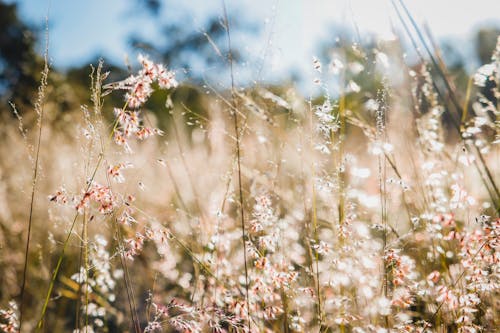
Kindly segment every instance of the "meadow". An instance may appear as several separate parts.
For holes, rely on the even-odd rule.
[[[225,88],[207,82],[201,87],[178,81],[176,71],[144,53],[132,61],[132,74],[119,78],[106,70],[102,61],[89,68],[88,102],[63,115],[58,114],[50,79],[52,74],[47,53],[32,113],[15,107],[0,128],[0,302],[0,332],[391,332],[495,332],[500,326],[499,275],[500,191],[500,36],[489,62],[470,74],[466,86],[454,84],[436,46],[427,43],[417,64],[407,65],[398,39],[371,47],[348,42],[330,52],[328,60],[312,58],[310,64],[315,94],[307,98],[292,84],[235,86],[231,42],[217,49],[232,78]],[[230,38],[230,29],[225,16],[225,28]]]

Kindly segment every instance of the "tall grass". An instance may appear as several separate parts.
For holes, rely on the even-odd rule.
[[[90,106],[84,105],[66,118],[63,126],[40,121],[51,117],[56,110],[42,107],[47,85],[48,64],[44,72],[39,96],[37,132],[19,132],[15,123],[4,125],[2,156],[7,156],[7,148],[22,152],[28,141],[35,142],[35,167],[21,154],[0,160],[0,219],[1,258],[4,310],[0,310],[0,332],[24,331],[123,332],[462,332],[494,331],[499,325],[498,191],[500,38],[490,63],[477,70],[464,93],[455,90],[449,74],[402,2],[393,2],[414,45],[424,43],[427,54],[419,65],[398,67],[398,42],[373,49],[356,44],[335,49],[328,64],[314,58],[310,66],[317,92],[315,98],[304,98],[292,87],[260,86],[241,88],[236,86],[229,15],[223,2],[223,24],[227,34],[227,50],[213,44],[231,73],[230,88],[217,90],[207,82],[208,94],[186,84],[178,84],[175,72],[141,55],[136,73],[118,82],[109,82],[102,63],[91,71]],[[152,111],[147,100],[164,97],[166,108]],[[29,235],[25,252],[15,239],[21,233]],[[402,80],[393,80],[390,73],[396,69],[406,72]],[[6,288],[21,292],[20,307],[9,301],[19,295]],[[123,96],[123,105],[113,105],[111,96]],[[35,193],[46,195],[44,204],[35,200]],[[199,104],[193,104],[186,96],[199,96]],[[32,203],[27,213],[25,202]]]

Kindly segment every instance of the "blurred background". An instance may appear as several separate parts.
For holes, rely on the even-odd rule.
[[[88,77],[89,65],[102,57],[109,68],[126,71],[128,59],[134,60],[138,53],[147,53],[156,61],[163,62],[176,71],[181,80],[199,85],[208,80],[216,81],[218,88],[224,88],[229,78],[221,57],[227,48],[222,20],[222,1],[171,1],[149,0],[72,1],[2,0],[0,4],[0,92],[3,109],[8,100],[25,103],[32,99],[25,88],[35,88],[43,54],[45,22],[47,17],[50,38],[49,55],[52,67],[63,81],[80,82],[87,87],[87,82],[79,79]],[[311,1],[240,1],[226,1],[236,59],[236,79],[239,86],[293,82],[306,95],[311,93],[312,79],[311,62],[313,56],[323,59],[328,58],[330,48],[354,43],[373,46],[399,39],[409,64],[419,62],[390,0],[363,1],[359,0]],[[500,28],[500,2],[492,0],[467,1],[458,3],[452,0],[438,1],[408,1],[408,7],[419,25],[427,27],[441,48],[447,64],[454,73],[468,73],[488,61]]]
[[[391,114],[389,135],[401,157],[399,162],[405,172],[414,169],[412,157],[418,161],[415,119],[431,119],[433,106],[423,95],[434,89],[448,92],[443,78],[450,79],[458,99],[468,109],[494,115],[485,105],[498,105],[497,97],[491,93],[493,80],[483,78],[483,84],[470,90],[466,87],[479,67],[490,62],[500,31],[500,0],[450,1],[405,1],[420,30],[414,29],[411,20],[388,0],[289,0],[228,0],[224,1],[98,0],[74,1],[52,0],[0,0],[0,140],[0,255],[0,307],[19,296],[31,188],[37,117],[34,106],[44,64],[47,36],[50,71],[45,93],[40,177],[34,211],[35,217],[26,301],[28,308],[26,318],[36,318],[61,245],[57,240],[65,237],[66,212],[73,214],[72,206],[60,212],[47,199],[63,184],[77,194],[87,179],[82,166],[98,158],[85,134],[92,125],[87,118],[92,104],[90,93],[92,67],[104,60],[103,72],[111,72],[104,83],[122,80],[138,69],[137,56],[142,53],[173,70],[181,85],[171,92],[159,91],[153,94],[142,110],[146,120],[165,132],[165,136],[141,145],[132,161],[137,167],[125,186],[161,221],[172,221],[172,230],[201,256],[208,248],[210,232],[204,229],[198,240],[192,233],[201,227],[196,215],[218,216],[218,206],[228,198],[228,227],[239,240],[235,194],[225,179],[233,170],[233,140],[226,101],[231,83],[228,61],[227,29],[224,6],[229,21],[237,96],[243,112],[249,116],[243,151],[250,157],[244,161],[244,187],[253,199],[261,188],[272,187],[285,215],[289,214],[297,224],[308,217],[296,213],[310,204],[295,189],[317,181],[313,173],[298,177],[303,171],[302,161],[314,161],[318,153],[316,148],[302,154],[302,137],[314,132],[308,121],[312,105],[322,105],[325,100],[343,95],[343,106],[358,123],[347,124],[345,149],[358,158],[359,166],[375,168],[375,159],[369,154],[371,125],[359,119],[374,119],[380,92],[391,88]],[[180,247],[162,262],[144,254],[132,270],[140,305],[149,297],[149,288],[157,283],[154,266],[168,272],[158,284],[167,296],[190,298],[190,289],[177,283],[178,277],[196,275],[185,252]],[[61,301],[51,303],[50,318],[56,331],[79,326],[77,295],[68,294],[70,278],[79,268],[80,248],[75,239],[67,252],[56,290]],[[358,198],[365,221],[377,222],[378,180],[365,176],[352,183],[367,192]],[[124,105],[122,90],[108,94],[102,112],[108,128],[113,128],[113,107]],[[393,200],[389,217],[406,222],[399,231],[405,232],[411,226],[402,207],[403,199]],[[116,325],[127,325],[127,304],[123,291],[117,297]],[[436,74],[436,64],[425,67],[421,64],[429,61],[421,40],[432,47],[430,52],[446,73]],[[445,143],[456,144],[463,129],[451,129],[449,134],[438,133]],[[468,180],[480,200],[488,201],[476,174]],[[329,210],[330,194],[324,196],[324,217],[336,216]],[[345,66],[342,75],[330,75],[326,67]],[[443,114],[443,128],[452,128],[450,112]],[[498,149],[488,156],[491,165],[498,165]],[[122,151],[109,154],[110,161],[123,159]],[[420,196],[415,191],[415,212],[419,212]],[[455,173],[454,152],[447,162]],[[443,102],[448,109],[452,102],[445,93]],[[488,128],[483,135],[493,137],[496,132]],[[238,266],[244,262],[229,252]],[[475,92],[480,92],[484,97],[479,104]],[[325,189],[331,186],[325,171]],[[253,201],[248,198],[247,209],[252,210]],[[99,221],[94,228],[107,225]],[[314,84],[319,78],[324,85]],[[375,205],[363,207],[369,201]]]

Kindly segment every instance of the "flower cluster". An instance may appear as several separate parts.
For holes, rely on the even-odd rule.
[[[126,180],[125,179],[121,171],[128,168],[132,168],[134,166],[130,163],[117,163],[119,164],[109,166],[107,172],[110,177],[116,182],[118,183],[122,183]]]
[[[80,271],[72,275],[71,279],[81,285],[82,293],[82,297],[87,294],[99,294],[101,298],[93,298],[85,304],[82,308],[83,313],[86,318],[91,318],[93,323],[89,328],[102,328],[105,323],[107,310],[106,307],[109,303],[113,303],[116,298],[114,291],[116,286],[116,280],[121,279],[124,272],[120,269],[112,269],[111,262],[111,257],[106,247],[108,244],[107,240],[102,235],[96,234],[90,248],[88,270],[84,267],[80,267]],[[80,331],[85,333],[85,327]]]
[[[164,65],[160,64],[156,64],[143,55],[139,55],[138,59],[142,66],[142,69],[136,75],[132,75],[126,79],[115,84],[106,85],[116,90],[126,90],[125,97],[125,104],[123,108],[115,108],[114,111],[116,119],[116,124],[113,130],[114,140],[118,145],[122,145],[128,153],[132,152],[127,140],[132,136],[142,140],[154,135],[163,135],[163,132],[159,129],[146,126],[141,122],[139,109],[149,98],[154,91],[153,83],[157,83],[160,89],[171,89],[177,87],[178,83],[175,78],[175,73],[166,69]]]
[[[173,298],[169,303],[165,306],[152,302],[152,307],[154,312],[152,320],[149,321],[143,332],[161,332],[166,324],[175,330],[181,332],[201,333],[202,331],[200,323],[201,311],[192,307],[186,305]]]
[[[5,310],[0,308],[0,331],[7,333],[14,333],[19,331],[19,325],[17,304],[12,300],[9,304],[9,308]]]
[[[161,89],[171,89],[177,87],[178,83],[175,78],[175,73],[168,70],[163,64],[156,64],[143,55],[139,55],[137,60],[141,63],[142,68],[137,75],[132,75],[117,84],[115,89],[127,90],[125,95],[126,105],[132,109],[136,109],[142,106],[148,99],[154,91],[152,85],[156,82]]]
[[[89,207],[91,201],[95,202],[98,206],[99,213],[106,214],[111,212],[115,207],[115,198],[111,190],[108,186],[104,186],[97,183],[98,182],[93,182],[86,192],[85,190],[82,198],[75,207],[78,213],[83,214],[85,208]]]
[[[78,255],[82,263],[69,280],[60,272],[61,296],[80,300],[75,332],[123,331],[130,327],[147,332],[315,332],[319,331],[371,333],[460,331],[469,333],[494,330],[498,325],[500,278],[498,194],[492,138],[495,114],[483,89],[493,90],[500,47],[491,64],[482,68],[476,78],[481,97],[474,103],[474,116],[465,114],[454,135],[448,136],[446,101],[441,101],[426,65],[410,73],[414,103],[401,113],[406,106],[400,93],[391,93],[390,79],[382,79],[378,91],[362,90],[360,73],[375,74],[391,64],[390,55],[378,50],[366,53],[355,46],[341,57],[336,53],[328,71],[317,58],[313,60],[314,71],[322,75],[321,96],[307,102],[291,89],[279,98],[279,90],[233,91],[235,97],[266,104],[269,118],[281,116],[271,108],[287,109],[285,130],[276,122],[246,115],[243,107],[237,114],[221,93],[215,105],[228,107],[229,112],[210,112],[199,116],[207,126],[198,128],[190,122],[182,126],[176,113],[176,135],[164,140],[130,141],[162,134],[140,112],[155,89],[172,89],[178,85],[172,72],[140,55],[140,72],[109,87],[125,90],[125,107],[114,109],[115,121],[109,128],[86,112],[88,130],[85,135],[83,175],[74,179],[88,179],[71,194],[62,186],[47,198],[54,205],[48,216],[59,224],[74,220],[63,255]],[[0,331],[16,331],[16,309],[0,310]],[[329,95],[327,74],[342,85],[339,100]],[[134,154],[126,155],[103,144],[106,137],[115,142]],[[123,292],[119,286],[122,276],[125,280]],[[5,193],[0,185],[0,205]],[[240,135],[233,137],[234,124]],[[203,103],[213,97],[203,95]],[[142,299],[149,287],[149,298]],[[231,132],[225,130],[231,120]]]

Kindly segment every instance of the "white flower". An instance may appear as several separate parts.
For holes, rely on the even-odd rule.
[[[479,68],[474,76],[474,82],[477,86],[481,87],[485,87],[486,83],[486,82],[490,76],[492,76],[495,71],[495,65],[492,63],[481,66],[480,68]]]

